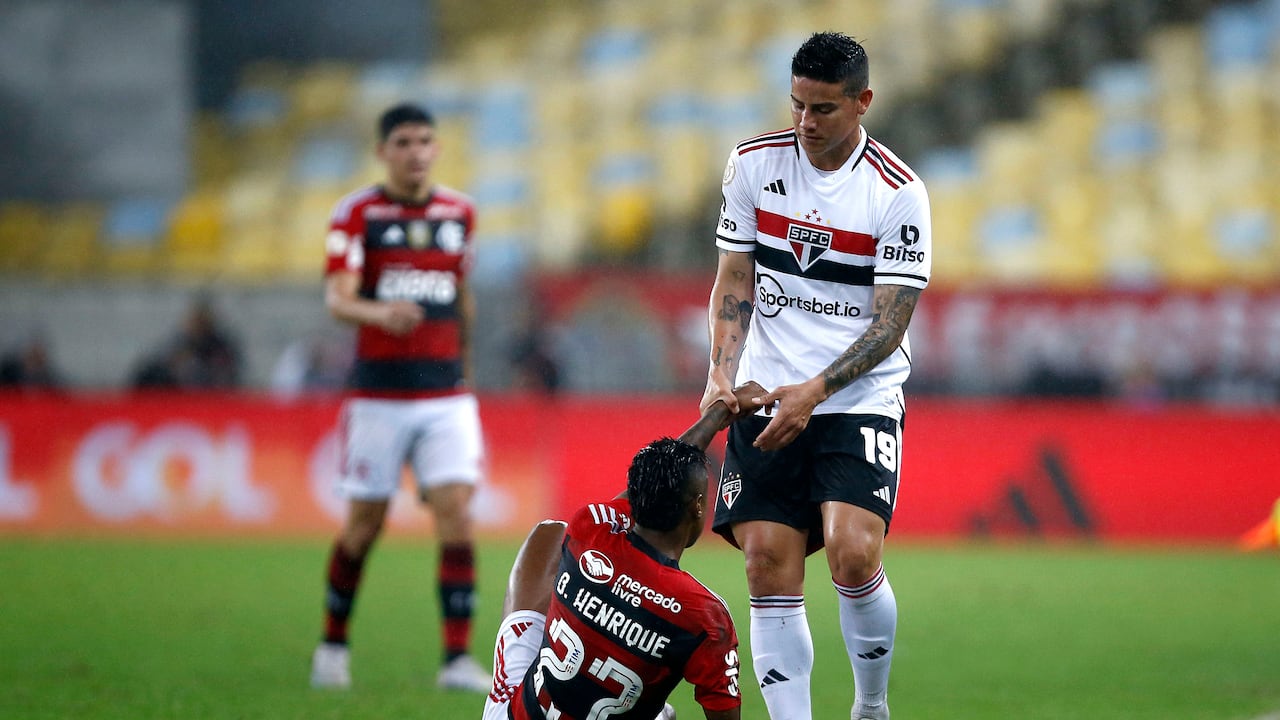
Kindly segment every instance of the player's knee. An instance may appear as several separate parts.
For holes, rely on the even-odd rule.
[[[567,523],[559,520],[546,519],[539,522],[531,531],[530,538],[543,542],[553,543],[557,545],[561,542],[566,531]]]
[[[872,577],[877,571],[881,562],[880,546],[869,542],[848,542],[836,546],[828,545],[826,552],[833,580],[838,583],[851,586],[858,585]]]
[[[795,594],[802,592],[803,578],[802,570],[798,572],[796,559],[774,547],[750,547],[744,551],[747,582],[752,595]],[[803,568],[803,558],[799,558],[799,566]]]
[[[344,531],[342,541],[344,551],[353,558],[364,558],[370,551],[377,539],[382,529],[382,521],[349,525]]]

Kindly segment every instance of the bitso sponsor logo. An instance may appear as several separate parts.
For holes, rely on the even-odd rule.
[[[883,257],[887,260],[893,260],[907,262],[920,262],[924,260],[925,256],[925,252],[920,250],[914,250],[909,248],[893,246],[892,245],[883,247]]]
[[[612,580],[614,573],[614,567],[612,562],[605,554],[593,549],[589,549],[580,556],[579,561],[580,570],[587,579],[598,584],[605,584]]]
[[[757,313],[768,318],[776,317],[784,308],[793,308],[817,315],[832,317],[858,317],[861,313],[860,307],[844,301],[803,296],[798,294],[788,294],[779,281],[769,274],[760,273],[757,282]]]
[[[900,238],[904,247],[892,246],[884,246],[882,255],[884,259],[905,262],[922,262],[925,258],[925,252],[921,250],[910,249],[920,241],[920,231],[915,225],[902,225],[900,232]]]

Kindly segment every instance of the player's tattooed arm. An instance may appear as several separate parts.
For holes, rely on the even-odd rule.
[[[704,411],[717,400],[723,400],[735,413],[738,408],[732,394],[733,383],[754,310],[753,302],[755,261],[753,252],[731,252],[720,249],[715,280],[709,297],[708,310],[710,350],[708,382],[700,407]]]
[[[741,339],[748,329],[753,311],[753,306],[749,301],[740,299],[730,292],[721,298],[721,306],[716,319],[736,324],[741,330],[741,334],[732,331],[727,334],[727,343],[717,345],[713,353],[713,364],[718,366],[724,363],[733,364],[735,357],[733,348],[741,347]],[[729,353],[725,354],[725,344],[730,347]]]
[[[879,364],[900,346],[921,293],[921,289],[898,285],[877,285],[874,290],[872,323],[866,331],[828,367],[823,372],[824,390],[828,397]]]
[[[712,301],[716,305],[713,317],[712,332],[713,347],[712,354],[712,367],[726,366],[730,368],[736,367],[737,353],[748,330],[754,308],[749,298],[754,280],[751,273],[754,268],[754,260],[751,254],[732,253],[719,248],[719,266]]]

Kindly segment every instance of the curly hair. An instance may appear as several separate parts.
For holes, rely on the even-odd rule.
[[[791,70],[792,75],[828,83],[842,83],[844,95],[852,96],[869,87],[869,59],[863,46],[851,37],[840,32],[819,32],[812,35],[803,43],[793,56]]]
[[[699,494],[706,491],[706,469],[710,461],[704,451],[690,444],[666,436],[652,442],[636,453],[628,470],[627,489],[634,521],[641,526],[660,531],[673,530],[679,525],[691,500]]]

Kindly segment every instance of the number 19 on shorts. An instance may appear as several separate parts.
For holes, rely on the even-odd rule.
[[[887,432],[871,427],[860,427],[863,439],[865,457],[868,463],[877,464],[890,472],[897,472],[899,461],[899,444],[896,436]]]

